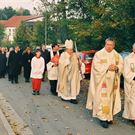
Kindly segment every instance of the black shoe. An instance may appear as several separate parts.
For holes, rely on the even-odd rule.
[[[34,91],[33,90],[32,95],[36,95],[36,91]]]
[[[14,82],[15,81],[11,80],[11,83],[14,84]]]
[[[132,120],[132,123],[135,127],[135,120]]]
[[[14,82],[17,84],[20,82],[16,81]]]
[[[28,82],[26,83],[30,82],[29,79],[25,79],[25,82]]]
[[[26,84],[27,83],[31,82],[29,80],[25,80]]]
[[[62,98],[61,99],[62,101],[69,102],[71,100],[66,100]]]
[[[52,93],[52,95],[57,96],[59,94],[55,93]]]
[[[109,126],[108,122],[106,121],[104,121],[100,120],[100,123],[103,128],[108,128]]]
[[[40,95],[40,93],[41,92],[37,91],[37,95]]]
[[[107,121],[109,125],[110,123],[110,125],[113,124],[113,121]]]
[[[78,104],[78,102],[75,98],[74,100],[72,99],[71,98],[70,103],[77,104]]]

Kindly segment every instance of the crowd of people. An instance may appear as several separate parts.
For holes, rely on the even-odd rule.
[[[45,44],[41,47],[37,47],[34,53],[31,48],[27,47],[25,51],[23,51],[17,46],[13,48],[8,49],[3,47],[0,48],[0,78],[5,78],[5,74],[8,73],[8,80],[13,84],[18,82],[18,76],[21,72],[23,67],[25,81],[26,83],[30,82],[30,77],[32,84],[32,95],[40,95],[40,91],[42,82],[48,78],[50,85],[50,90],[53,95],[60,97],[62,101],[66,101],[77,105],[78,101],[77,97],[80,92],[80,82],[83,78],[82,76],[85,72],[84,64],[80,61],[79,54],[74,51],[74,45],[72,40],[65,40],[65,51],[60,52],[58,44],[53,44],[50,51],[47,50]],[[107,128],[113,123],[113,116],[121,111],[120,83],[120,77],[123,73],[125,84],[124,88],[125,96],[125,103],[123,115],[124,118],[131,120],[135,126],[135,43],[133,46],[133,52],[123,60],[121,56],[115,49],[115,41],[111,38],[105,39],[105,44],[104,48],[97,52],[94,57],[92,65],[91,73],[90,84],[88,92],[88,96],[86,105],[86,109],[93,110],[93,116],[99,119],[102,127]]]

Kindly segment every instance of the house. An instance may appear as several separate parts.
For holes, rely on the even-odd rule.
[[[14,16],[12,17],[7,20],[0,20],[0,24],[4,25],[5,29],[5,40],[10,41],[8,42],[13,42],[14,41],[14,37],[16,32],[16,30],[20,25],[22,22],[26,22],[32,24],[37,21],[42,21],[43,19],[43,17],[39,16]]]

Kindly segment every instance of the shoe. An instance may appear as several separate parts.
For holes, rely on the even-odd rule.
[[[11,83],[14,84],[14,82],[15,81],[11,80]]]
[[[33,90],[32,95],[36,95],[36,92],[34,91]]]
[[[40,95],[40,93],[41,92],[37,91],[37,95]]]
[[[60,99],[65,102],[69,102],[71,100],[66,100],[62,98]]]
[[[108,128],[109,126],[108,122],[106,121],[102,121],[101,119],[100,123],[103,128]]]
[[[28,82],[26,83],[30,82],[29,79],[25,79],[25,82]]]
[[[59,94],[55,93],[52,93],[52,95],[57,96]]]
[[[132,120],[132,123],[135,127],[135,120]]]
[[[113,121],[107,121],[109,125],[110,123],[110,125],[113,124]]]
[[[14,82],[17,84],[20,82],[16,81]]]
[[[77,104],[78,104],[78,102],[75,98],[75,100],[71,99],[70,102],[70,103]]]

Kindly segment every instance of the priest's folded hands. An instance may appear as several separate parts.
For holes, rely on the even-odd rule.
[[[112,64],[108,67],[108,71],[112,71],[115,72],[113,71],[117,72],[118,71],[118,67],[116,65]]]

